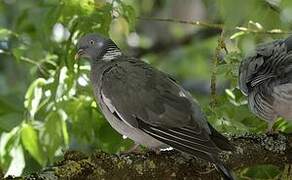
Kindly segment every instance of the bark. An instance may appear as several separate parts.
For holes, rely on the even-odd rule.
[[[94,153],[88,156],[76,151],[70,151],[66,152],[62,161],[58,162],[52,167],[48,168],[37,174],[33,174],[24,178],[29,179],[114,179],[186,179],[202,179],[206,180],[211,179],[220,179],[220,175],[215,169],[213,165],[204,161],[192,158],[185,158],[179,152],[173,151],[165,151],[158,154],[150,152],[136,154],[116,155],[99,152]],[[235,152],[222,152],[221,157],[222,161],[236,173],[240,169],[262,164],[270,164],[276,166],[284,172],[277,178],[284,179],[292,179],[292,172],[291,168],[292,160],[292,135],[275,134],[273,135],[260,135],[247,134],[229,137],[236,148]],[[6,179],[13,179],[13,177],[9,177]]]

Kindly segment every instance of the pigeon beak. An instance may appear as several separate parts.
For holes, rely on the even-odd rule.
[[[79,49],[77,53],[75,55],[74,59],[77,60],[81,57],[83,57],[81,56],[85,54],[85,53],[84,49]]]

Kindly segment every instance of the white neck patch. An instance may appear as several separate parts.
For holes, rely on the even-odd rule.
[[[107,51],[102,58],[103,61],[110,61],[116,58],[117,57],[122,55],[121,51],[119,49],[115,48],[108,48]]]

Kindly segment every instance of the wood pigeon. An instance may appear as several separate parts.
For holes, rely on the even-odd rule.
[[[244,94],[248,96],[248,104],[251,111],[261,118],[268,122],[268,132],[272,132],[272,128],[274,123],[278,117],[282,117],[286,119],[292,119],[292,48],[292,36],[282,40],[278,40],[265,44],[260,45],[256,48],[255,53],[245,58],[241,63],[239,70],[239,87]]]
[[[218,158],[218,154],[223,150],[232,151],[233,147],[227,139],[213,128],[207,121],[197,101],[172,78],[168,75],[158,70],[146,63],[138,59],[124,55],[114,42],[110,39],[97,34],[88,34],[78,40],[76,58],[83,57],[89,60],[91,65],[91,73],[90,77],[97,103],[105,117],[113,128],[121,134],[126,136],[134,141],[135,143],[143,145],[151,149],[160,149],[170,147],[180,151],[208,161],[214,163],[217,169],[221,171],[225,179],[234,179],[232,174]]]

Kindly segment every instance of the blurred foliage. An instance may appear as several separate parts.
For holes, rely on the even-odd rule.
[[[185,7],[182,2],[180,7],[175,6],[177,1],[153,0],[129,1],[115,0],[111,1],[95,0],[25,0],[21,1],[11,0],[0,0],[0,7],[0,169],[5,170],[6,174],[20,175],[30,173],[50,164],[62,156],[64,149],[77,149],[88,152],[98,149],[113,153],[123,151],[129,148],[133,144],[130,140],[124,139],[110,127],[101,114],[94,100],[88,76],[90,67],[86,62],[74,61],[75,45],[80,36],[89,32],[97,32],[113,38],[122,49],[128,49],[132,47],[148,47],[157,42],[163,41],[165,37],[177,39],[189,33],[196,33],[200,28],[191,26],[187,27],[174,23],[170,24],[162,22],[150,24],[144,21],[136,21],[136,16],[163,16],[169,18],[175,13],[183,12]],[[199,20],[210,22],[218,22],[223,23],[225,32],[224,36],[229,54],[223,52],[217,68],[218,84],[227,83],[222,94],[218,94],[218,104],[213,108],[209,107],[210,98],[208,94],[194,91],[194,95],[201,103],[211,123],[221,132],[236,133],[252,132],[259,133],[265,131],[267,124],[249,112],[246,99],[237,87],[238,66],[242,58],[255,47],[257,43],[285,37],[281,32],[291,28],[292,0],[250,0],[244,1],[222,0],[216,1],[208,0],[202,1],[187,1],[198,4],[203,12]],[[194,38],[191,43],[176,48],[166,53],[153,53],[147,54],[142,58],[160,69],[171,74],[181,81],[188,80],[199,80],[208,83],[211,73],[211,64],[217,44],[218,37],[204,38],[198,41]],[[237,174],[243,177],[268,179],[277,176],[279,169],[269,166],[261,166],[243,170]],[[283,120],[279,120],[275,126],[280,130],[286,132],[292,132],[292,125]],[[265,31],[279,32],[274,34]]]

